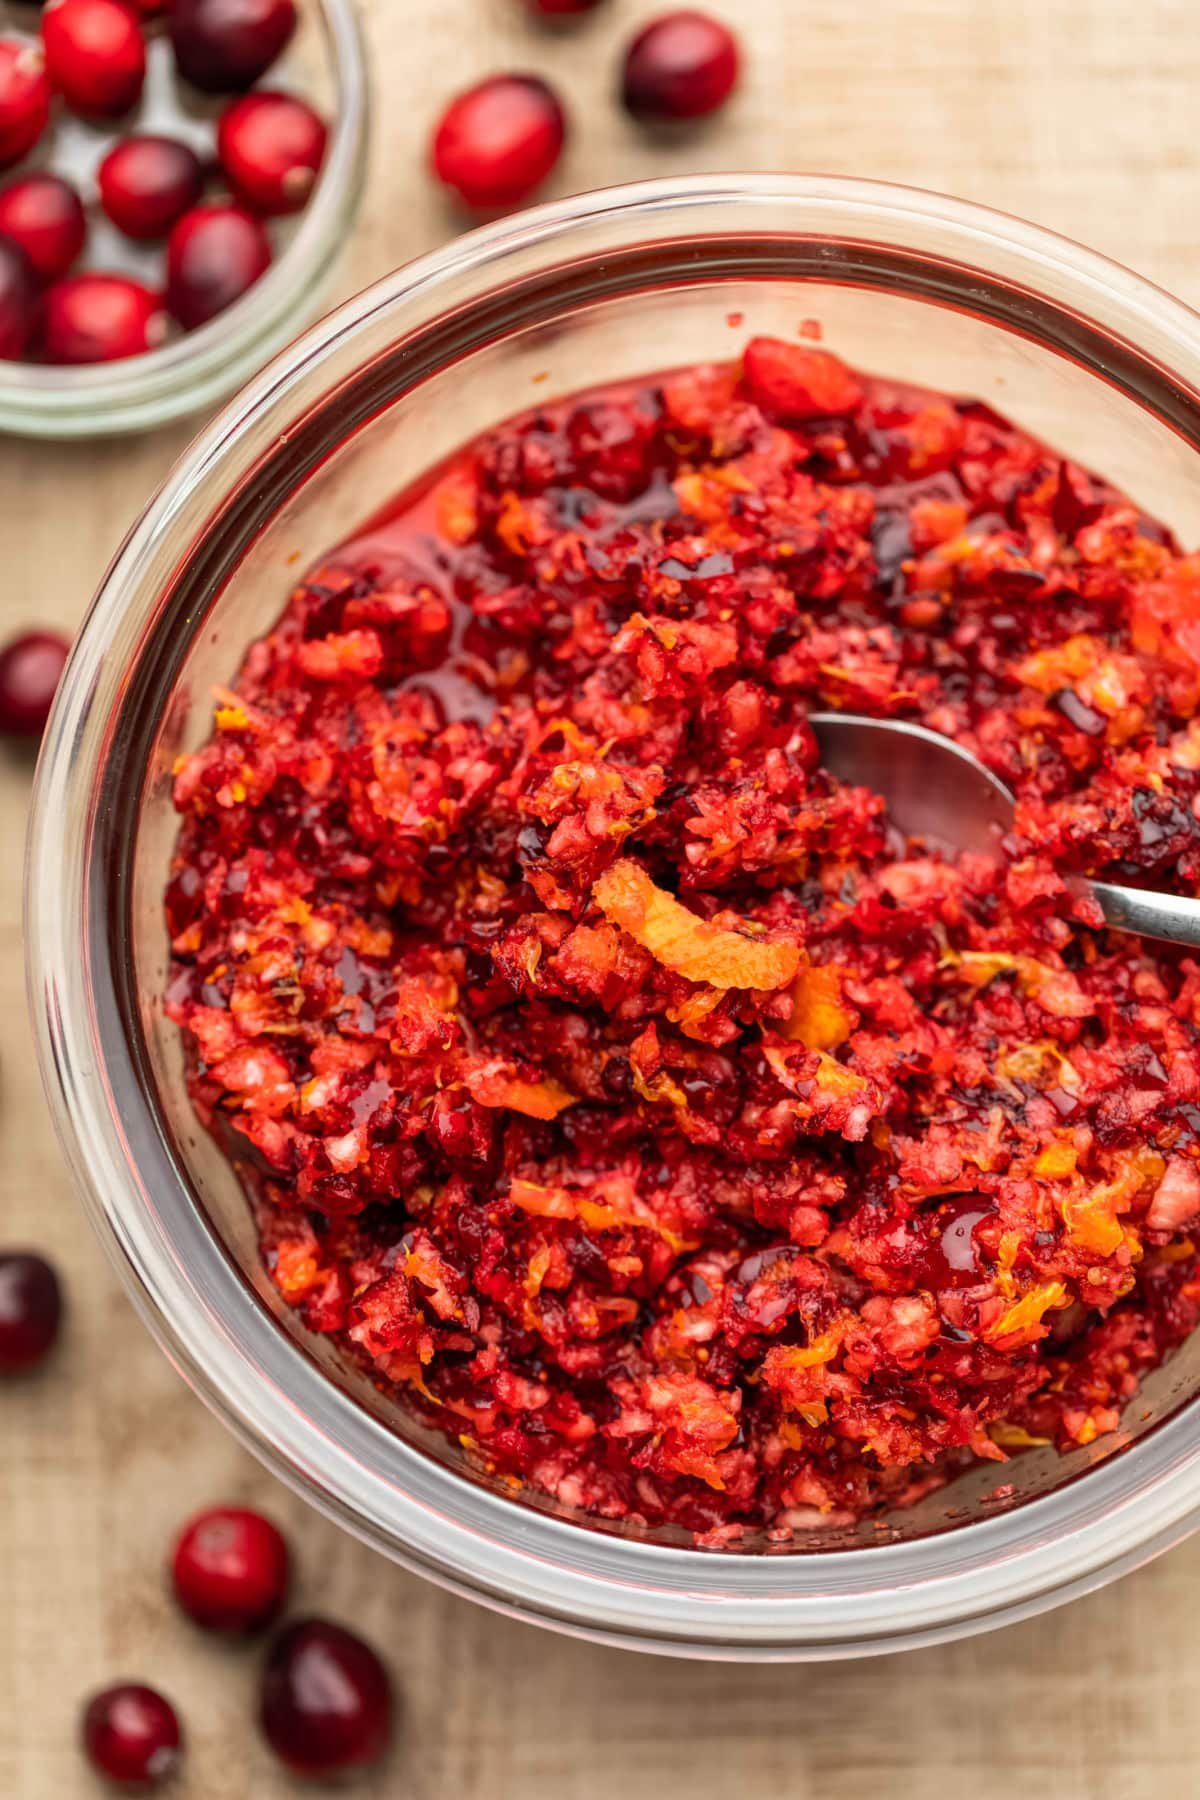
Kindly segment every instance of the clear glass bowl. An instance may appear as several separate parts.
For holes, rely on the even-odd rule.
[[[709,1657],[822,1658],[925,1643],[1019,1617],[1096,1586],[1191,1531],[1200,1503],[1200,1334],[1146,1384],[1118,1435],[1064,1457],[1040,1450],[974,1474],[879,1525],[814,1535],[801,1548],[700,1552],[668,1533],[618,1532],[492,1489],[285,1311],[258,1266],[247,1207],[231,1171],[192,1116],[183,1087],[180,1043],[161,1013],[166,949],[160,902],[175,824],[169,796],[173,760],[209,732],[211,691],[280,609],[295,575],[461,440],[540,396],[732,351],[752,331],[791,335],[812,318],[841,353],[868,369],[984,399],[1121,484],[1188,542],[1200,541],[1200,319],[1162,292],[1081,247],[1009,218],[930,194],[840,179],[756,176],[665,181],[575,198],[478,231],[403,269],[324,320],[262,372],[198,438],[130,534],[95,601],[67,671],[43,751],[28,857],[29,984],[46,1080],[63,1143],[89,1211],[147,1321],[195,1388],[272,1468],[372,1545],[448,1586],[518,1615],[612,1642]]]
[[[329,123],[328,149],[319,179],[303,212],[271,226],[277,252],[273,265],[242,299],[210,323],[149,353],[113,363],[67,368],[0,360],[0,432],[55,439],[82,438],[148,429],[218,404],[279,350],[313,313],[358,212],[365,172],[369,116],[368,64],[356,0],[305,0],[296,36],[266,81],[308,97]],[[202,156],[212,156],[215,122],[225,101],[177,88],[166,35],[150,33],[146,87],[137,111],[115,123],[99,124],[75,118],[61,109],[31,157],[8,175],[46,166],[77,182],[89,215],[89,245],[79,266],[112,269],[161,286],[163,245],[132,246],[106,219],[95,200],[95,170],[109,146],[132,130],[157,130],[186,138]],[[29,6],[0,1],[0,33],[32,38],[37,30]]]

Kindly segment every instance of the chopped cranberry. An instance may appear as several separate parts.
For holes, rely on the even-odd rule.
[[[693,119],[711,113],[723,104],[735,86],[740,65],[737,41],[726,25],[696,10],[686,9],[664,15],[648,24],[632,41],[626,53],[621,94],[626,108],[637,117],[663,120]]]
[[[167,301],[170,312],[187,331],[198,328],[234,303],[261,277],[272,261],[270,244],[261,222],[241,207],[223,203],[194,208],[176,223],[169,238],[167,257],[168,268]]]
[[[269,1624],[283,1608],[291,1567],[287,1545],[278,1529],[263,1516],[246,1508],[224,1507],[203,1512],[190,1521],[177,1540],[172,1563],[173,1588],[180,1605],[198,1625],[218,1631],[249,1632]]]
[[[37,293],[33,271],[24,253],[6,237],[0,236],[0,360],[17,360],[22,356],[31,338],[36,319]]]
[[[224,112],[218,127],[218,155],[228,180],[238,195],[258,210],[269,215],[289,213],[303,208],[313,187],[325,153],[327,130],[320,116],[304,101],[282,93],[259,91],[235,100]]]
[[[113,1781],[144,1790],[160,1785],[176,1768],[180,1759],[182,1739],[178,1720],[172,1705],[154,1689],[140,1684],[118,1684],[94,1696],[87,1706],[83,1722],[83,1744],[93,1768]]]
[[[167,328],[161,295],[126,276],[90,271],[55,283],[45,295],[41,342],[48,360],[62,364],[83,364],[115,361],[150,351],[162,343]]]
[[[76,190],[58,175],[40,171],[13,182],[0,191],[0,234],[20,246],[36,275],[49,282],[64,274],[82,250],[86,236],[86,224],[82,203]]]
[[[165,236],[177,220],[199,200],[203,185],[203,171],[198,157],[188,145],[168,137],[148,134],[131,136],[113,147],[101,162],[98,174],[99,195],[106,214],[128,238],[143,241]]]
[[[263,1677],[260,1718],[263,1731],[274,1752],[294,1773],[321,1777],[376,1761],[388,1745],[392,1722],[392,1697],[388,1674],[375,1652],[359,1638],[338,1625],[316,1618],[294,1622],[273,1643]]]
[[[10,639],[0,651],[0,733],[15,737],[38,738],[44,729],[69,652],[68,640],[57,634],[44,631],[31,631]]]
[[[27,153],[38,140],[48,123],[50,107],[50,85],[45,72],[44,55],[40,46],[13,39],[0,39],[0,165],[11,164]]]
[[[537,76],[499,75],[485,80],[457,96],[448,106],[437,125],[432,145],[432,163],[436,175],[471,207],[492,208],[519,203],[551,173],[562,151],[566,128],[563,110],[552,90]]]
[[[146,66],[145,48],[137,17],[125,0],[49,0],[43,15],[42,31],[48,77],[72,109],[86,116],[117,117],[129,110],[141,96]]]
[[[294,0],[173,0],[171,11],[171,36],[179,72],[193,85],[211,93],[235,92],[249,87],[263,75],[284,49],[295,29],[297,15]]]
[[[59,1331],[62,1307],[60,1284],[53,1268],[40,1256],[30,1253],[0,1253],[0,1374],[6,1375],[24,1371],[39,1363],[53,1346]]]

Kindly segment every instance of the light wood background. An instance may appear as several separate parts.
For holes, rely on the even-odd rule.
[[[190,1737],[179,1800],[269,1800],[299,1791],[276,1771],[252,1727],[255,1651],[215,1648],[172,1613],[160,1566],[173,1529],[192,1508],[227,1497],[263,1504],[291,1531],[302,1570],[297,1603],[358,1624],[386,1653],[405,1699],[405,1721],[393,1763],[349,1790],[375,1800],[600,1800],[719,1800],[924,1800],[929,1793],[999,1800],[1035,1793],[1059,1800],[1165,1800],[1200,1794],[1195,1691],[1200,1672],[1200,1539],[1106,1592],[1042,1620],[949,1648],[824,1668],[726,1668],[647,1659],[559,1639],[451,1599],[371,1556],[282,1490],[209,1417],[150,1343],[115,1284],[70,1194],[41,1100],[24,1009],[18,861],[30,770],[0,755],[0,1243],[46,1246],[69,1282],[70,1324],[51,1368],[0,1392],[0,1800],[72,1800],[98,1793],[74,1746],[80,1696],[116,1676],[149,1677],[175,1697]],[[380,98],[370,198],[339,283],[346,294],[457,228],[423,171],[427,127],[449,90],[498,67],[540,69],[560,85],[571,103],[575,134],[553,193],[687,168],[828,169],[947,189],[1027,216],[1106,251],[1200,306],[1200,39],[1194,0],[707,0],[743,31],[746,82],[722,118],[671,144],[647,143],[611,103],[618,44],[659,0],[609,0],[577,29],[549,34],[527,24],[520,0],[365,0]],[[0,631],[46,619],[73,628],[120,537],[189,434],[182,428],[132,442],[65,448],[0,443]]]

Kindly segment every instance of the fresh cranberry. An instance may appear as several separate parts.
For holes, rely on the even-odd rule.
[[[229,1507],[209,1510],[190,1520],[177,1541],[172,1564],[173,1587],[180,1605],[196,1623],[209,1629],[246,1633],[269,1624],[284,1606],[291,1564],[287,1544],[276,1527],[260,1514],[247,1509]]]
[[[30,631],[10,639],[0,650],[0,733],[13,737],[38,738],[44,729],[70,649],[68,641],[58,634],[44,631]]]
[[[140,99],[146,67],[145,48],[136,14],[124,0],[49,0],[43,15],[42,32],[48,77],[74,111],[87,115],[113,118],[126,112]]]
[[[39,139],[49,120],[51,89],[45,70],[42,46],[11,39],[0,39],[0,165],[11,164],[27,153]]]
[[[0,1375],[22,1372],[40,1362],[54,1344],[58,1334],[62,1308],[60,1284],[52,1267],[40,1256],[30,1253],[0,1253]]]
[[[161,295],[126,276],[90,271],[55,283],[45,294],[41,344],[49,361],[61,364],[83,364],[116,361],[150,351],[160,345],[167,330]]]
[[[126,236],[141,241],[165,236],[177,220],[199,199],[203,185],[203,170],[198,157],[188,145],[168,137],[147,134],[130,136],[114,146],[102,160],[98,173],[99,194],[104,211]]]
[[[65,274],[82,249],[86,238],[86,223],[82,203],[76,190],[59,176],[46,172],[38,172],[16,180],[0,191],[0,234],[20,246],[36,275],[46,282]]]
[[[265,73],[286,46],[295,28],[297,16],[294,0],[173,0],[171,11],[171,36],[179,72],[195,86],[208,92],[223,93],[248,88]]]
[[[550,87],[537,76],[499,75],[485,80],[457,96],[447,107],[437,126],[431,148],[434,173],[472,208],[493,208],[519,203],[551,173],[562,151],[566,130],[563,109]]]
[[[27,258],[21,249],[6,237],[0,236],[0,360],[17,360],[24,354],[32,335],[37,315],[37,293],[35,277]]]
[[[178,221],[169,238],[167,254],[167,304],[172,315],[187,331],[199,327],[234,303],[259,279],[271,263],[271,246],[261,222],[241,207],[222,203],[194,208]]]
[[[111,1780],[135,1788],[148,1789],[159,1785],[174,1771],[180,1759],[182,1739],[178,1720],[172,1705],[154,1689],[140,1684],[119,1684],[93,1696],[86,1709],[83,1722],[83,1744],[93,1768]]]
[[[317,1619],[307,1619],[288,1626],[273,1643],[264,1673],[260,1717],[265,1736],[278,1757],[295,1773],[321,1777],[375,1761],[386,1748],[391,1732],[392,1701],[388,1674],[374,1651],[360,1639],[339,1626]]]
[[[740,65],[736,39],[724,24],[698,11],[688,9],[665,14],[647,25],[629,44],[624,63],[622,97],[627,110],[639,117],[661,120],[693,119],[711,113],[725,102],[735,85]]]
[[[307,201],[324,156],[328,131],[318,114],[304,101],[282,93],[258,91],[234,101],[225,111],[218,126],[218,157],[231,186],[239,196],[264,214],[283,214],[299,210]]]

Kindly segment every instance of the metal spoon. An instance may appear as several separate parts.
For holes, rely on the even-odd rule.
[[[908,836],[923,838],[940,848],[995,853],[998,837],[1013,827],[1015,799],[1006,786],[974,756],[947,737],[916,724],[843,713],[810,714],[825,767],[840,780],[880,794],[895,825]],[[1096,900],[1108,926],[1168,942],[1200,947],[1200,901],[1072,875],[1067,885]]]

